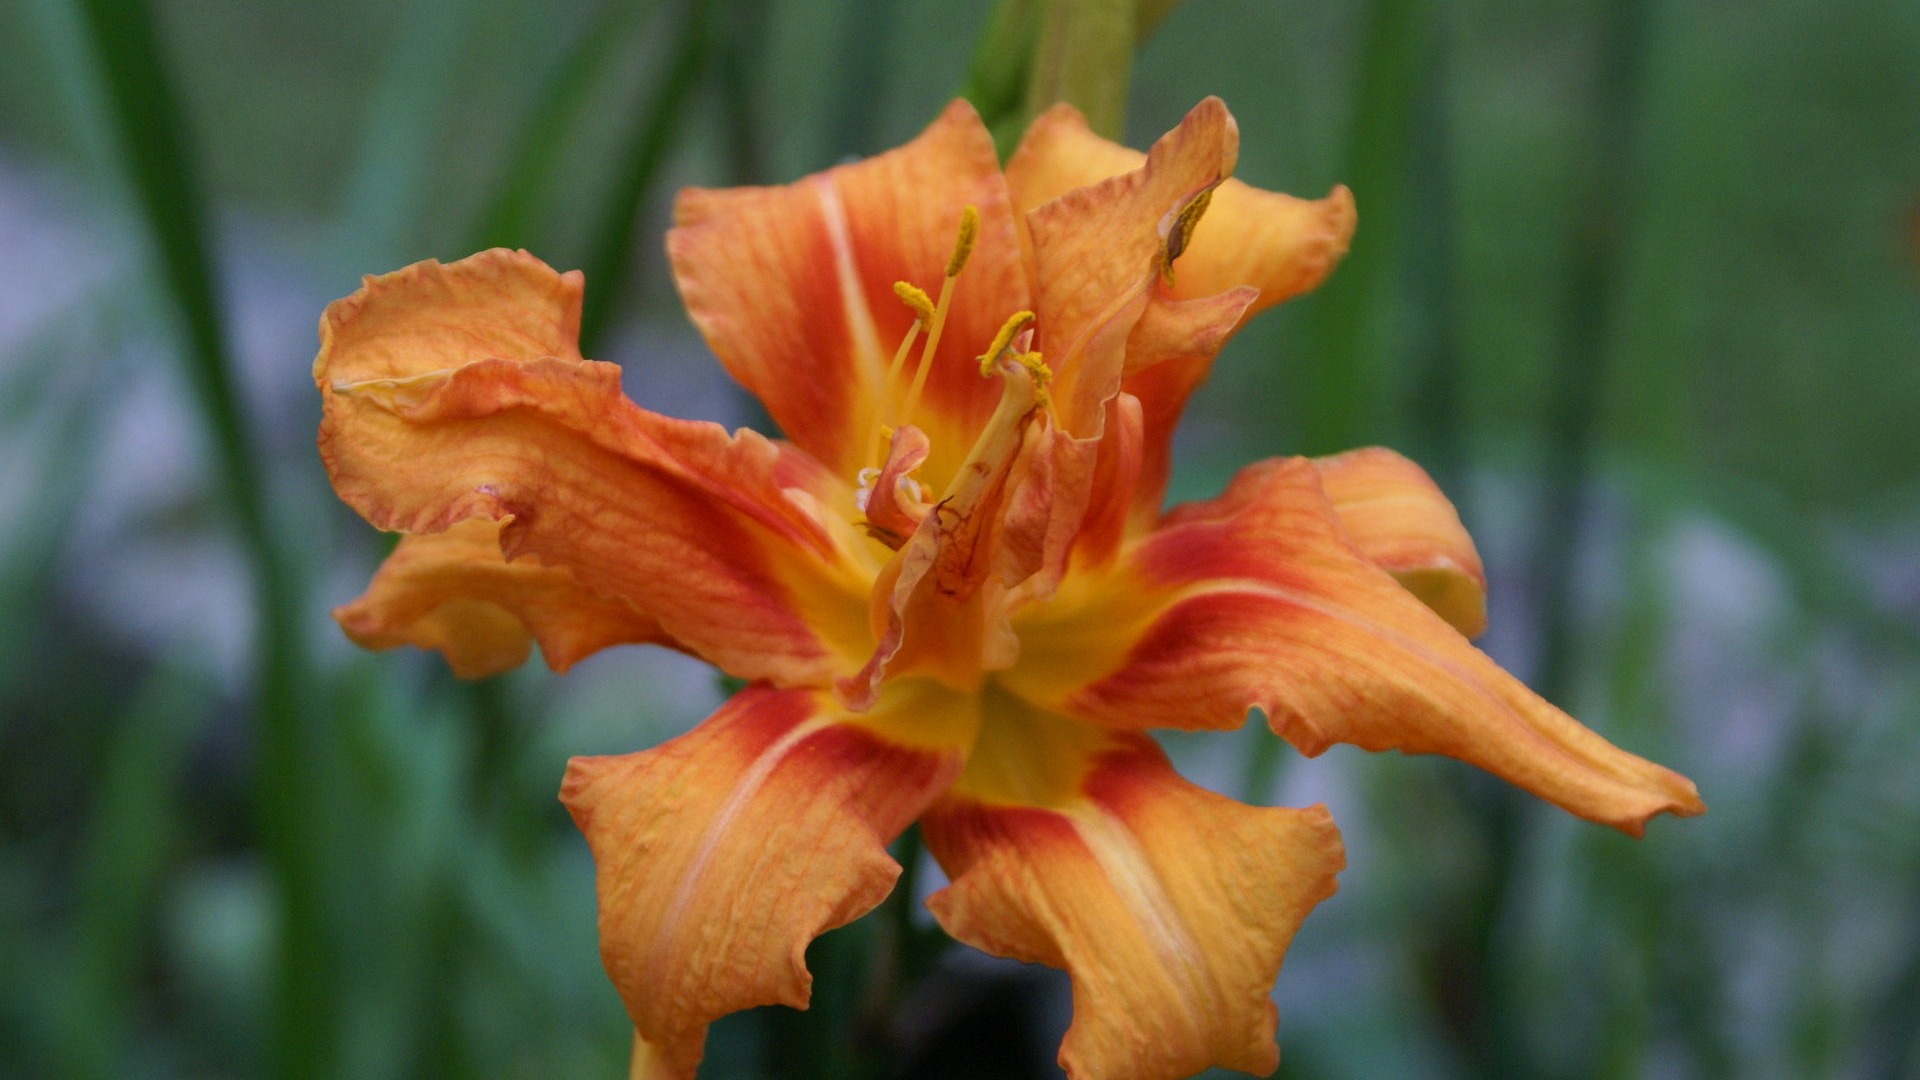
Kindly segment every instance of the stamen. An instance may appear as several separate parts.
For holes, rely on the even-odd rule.
[[[868,467],[860,470],[857,476],[858,485],[854,494],[854,502],[857,509],[864,514],[867,510],[870,502],[874,483],[881,474],[882,470],[875,467]]]
[[[1190,242],[1193,230],[1208,208],[1214,189],[1210,187],[1201,192],[1181,208],[1166,237],[1160,262],[1160,271],[1163,282],[1170,287],[1173,283],[1173,262],[1183,253]]]
[[[887,425],[890,392],[903,368],[905,358],[915,342],[923,326],[933,319],[935,312],[924,291],[905,281],[897,281],[894,286],[895,295],[915,313],[916,318],[894,354],[880,387],[880,400],[877,404],[863,460],[871,464],[877,461],[883,438],[883,430],[888,430]]]
[[[945,276],[929,327],[927,341],[899,417],[902,423],[911,422],[929,376],[933,360],[937,353],[956,278],[967,262],[977,238],[979,217],[976,206],[964,206],[959,222],[957,239],[945,270]]]
[[[977,207],[968,205],[963,208],[958,227],[958,236],[944,274],[948,278],[957,277],[967,262],[977,238],[979,218]]]
[[[1032,379],[1036,393],[1036,400],[1039,406],[1044,409],[1050,408],[1050,398],[1049,387],[1053,377],[1052,371],[1044,362],[1040,353],[1035,350],[1014,355],[1013,359],[1026,369]]]
[[[990,377],[1000,354],[1009,348],[1015,336],[1036,318],[1032,311],[1020,311],[1009,317],[994,337],[987,351],[979,356],[981,377]]]
[[[882,385],[879,403],[865,461],[876,462],[880,447],[879,425],[890,419],[899,424],[911,423],[930,374],[932,363],[939,346],[957,277],[967,262],[978,238],[979,214],[976,207],[968,204],[961,212],[956,240],[945,269],[945,275],[937,302],[931,302],[924,291],[905,281],[895,282],[895,295],[915,313],[916,321],[891,362]],[[928,335],[913,378],[904,400],[896,411],[889,409],[892,388],[903,369],[905,357],[923,326]]]
[[[915,313],[917,320],[923,325],[931,322],[934,314],[934,306],[932,301],[924,291],[905,280],[894,282],[893,290],[898,298]]]

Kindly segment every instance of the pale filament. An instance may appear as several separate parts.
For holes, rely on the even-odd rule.
[[[863,460],[869,468],[879,465],[884,428],[901,426],[912,422],[922,396],[944,329],[958,275],[965,267],[976,239],[978,230],[978,210],[969,204],[961,212],[955,244],[947,264],[937,302],[929,303],[924,292],[906,281],[896,283],[895,292],[906,305],[914,311],[916,318],[892,358],[882,384],[879,406],[875,412]],[[927,331],[926,342],[921,351],[919,363],[904,399],[896,403],[893,391],[903,370],[905,359],[923,328]]]

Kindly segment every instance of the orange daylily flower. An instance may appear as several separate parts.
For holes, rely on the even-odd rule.
[[[1277,1065],[1271,990],[1289,940],[1345,863],[1326,810],[1248,807],[1182,781],[1145,729],[1239,728],[1251,707],[1309,756],[1337,743],[1453,755],[1579,815],[1638,836],[1650,816],[1703,810],[1690,781],[1613,746],[1529,691],[1467,642],[1484,622],[1482,565],[1450,504],[1418,467],[1386,449],[1252,464],[1218,498],[1161,511],[1173,425],[1224,340],[1250,315],[1317,285],[1346,250],[1355,215],[1345,188],[1315,201],[1258,191],[1231,179],[1238,132],[1224,105],[1209,98],[1144,155],[1100,140],[1065,106],[1039,117],[1003,171],[973,109],[957,102],[908,146],[781,187],[683,192],[666,246],[688,311],[727,370],[765,405],[785,440],[648,413],[621,396],[618,370],[577,351],[582,277],[505,250],[378,276],[325,312],[314,374],[325,403],[320,448],[339,495],[376,526],[406,534],[365,595],[337,613],[356,642],[438,648],[461,675],[502,671],[539,646],[556,671],[612,643],[662,643],[751,683],[691,732],[647,752],[572,761],[561,794],[597,860],[602,958],[641,1038],[635,1061],[662,1075],[691,1076],[711,1020],[751,1005],[808,1003],[807,943],[879,904],[900,871],[884,847],[915,819],[951,883],[928,902],[949,934],[989,952],[1066,969],[1075,1012],[1059,1058],[1073,1078],[1180,1077],[1216,1064],[1262,1074]]]

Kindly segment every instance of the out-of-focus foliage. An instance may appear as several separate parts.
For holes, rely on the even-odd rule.
[[[751,422],[677,309],[657,242],[675,186],[780,181],[906,139],[966,82],[991,13],[985,3],[776,0],[226,3],[209,0],[27,0],[0,6],[0,666],[0,1077],[611,1077],[623,1074],[628,1030],[595,957],[590,862],[553,796],[566,756],[646,747],[699,719],[719,692],[698,664],[633,649],[594,658],[563,680],[534,669],[463,687],[428,657],[352,651],[324,614],[363,584],[383,542],[331,497],[313,453],[312,322],[363,273],[504,242],[589,271],[606,319],[593,353],[623,363],[635,398],[673,414]],[[1128,133],[1149,138],[1209,92],[1226,97],[1243,129],[1242,178],[1304,195],[1352,183],[1362,216],[1353,256],[1327,287],[1236,338],[1185,428],[1175,494],[1212,492],[1236,462],[1333,441],[1394,444],[1434,464],[1484,547],[1495,593],[1490,650],[1612,739],[1693,776],[1712,810],[1632,843],[1501,791],[1449,761],[1375,763],[1351,750],[1300,763],[1252,729],[1238,747],[1167,740],[1191,776],[1260,799],[1328,802],[1355,853],[1338,895],[1306,923],[1279,983],[1286,1076],[1920,1077],[1920,350],[1920,6],[1888,0],[1827,5],[1376,0],[1343,6],[1194,0],[1169,14],[1136,56]],[[954,950],[875,970],[909,931],[875,918],[821,940],[815,1014],[761,1010],[715,1027],[712,1075],[821,1075],[1046,1076],[1066,1011],[1058,978]],[[225,434],[208,378],[231,385],[243,424]],[[292,568],[282,604],[260,602],[261,566]],[[181,288],[197,259],[212,270],[210,294]],[[874,1010],[871,986],[906,984],[893,1008]],[[236,506],[237,468],[259,506]],[[152,110],[158,78],[178,108]]]

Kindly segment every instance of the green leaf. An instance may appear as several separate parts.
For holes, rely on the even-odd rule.
[[[606,0],[578,36],[549,80],[537,106],[530,111],[507,159],[507,170],[476,226],[469,247],[476,250],[498,247],[529,247],[534,243],[537,215],[549,199],[563,144],[589,109],[591,92],[612,60],[624,55],[622,48],[632,46],[632,32],[645,5],[625,0]]]
[[[150,675],[119,723],[98,776],[99,797],[92,814],[75,884],[67,1003],[60,1015],[58,1042],[64,1075],[78,1078],[123,1076],[122,1045],[135,1017],[131,1008],[162,882],[182,837],[176,799],[188,747],[214,695],[184,657],[175,657]]]
[[[197,167],[152,16],[142,0],[76,0],[99,79],[129,189],[151,234],[163,285],[181,323],[185,376],[216,461],[219,487],[252,565],[259,645],[256,696],[259,739],[258,810],[274,867],[281,904],[279,973],[276,991],[276,1072],[285,1077],[318,1077],[326,1072],[331,1023],[331,952],[325,943],[320,896],[325,877],[315,837],[326,821],[312,788],[310,767],[315,755],[300,703],[306,700],[297,580],[270,524],[260,454],[245,425],[218,298]]]

